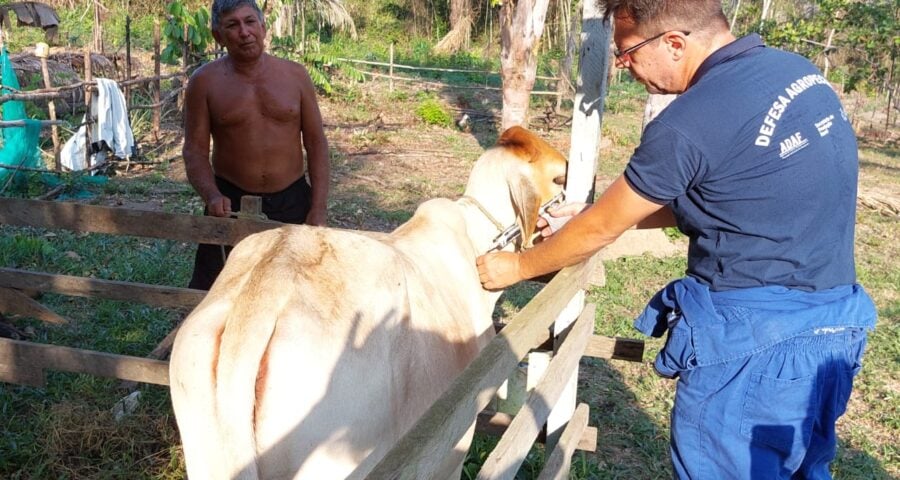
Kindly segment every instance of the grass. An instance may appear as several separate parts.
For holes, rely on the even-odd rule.
[[[185,470],[166,388],[143,385],[140,407],[133,415],[117,423],[109,411],[126,393],[117,381],[89,376],[52,372],[44,389],[0,384],[0,478],[20,479],[97,478],[182,479]],[[328,208],[333,226],[388,231],[407,219],[421,200],[436,196],[457,196],[462,191],[466,174],[481,148],[497,138],[493,127],[478,123],[468,135],[450,128],[430,128],[410,119],[422,95],[398,90],[391,94],[367,84],[339,86],[336,98],[322,100],[332,150],[334,185]],[[900,457],[896,445],[900,432],[900,247],[900,222],[881,213],[860,207],[857,232],[857,266],[860,280],[875,299],[880,317],[847,413],[839,423],[840,447],[833,471],[841,479],[886,479],[900,477]],[[599,428],[598,452],[575,454],[572,473],[573,479],[671,479],[668,455],[668,416],[675,384],[653,374],[650,364],[662,341],[648,338],[644,363],[584,359],[581,364],[578,399],[591,405],[591,425]],[[177,242],[0,226],[0,266],[164,285],[186,285],[193,247]],[[169,331],[183,313],[122,302],[94,300],[46,294],[39,301],[72,320],[69,326],[55,327],[24,319],[14,323],[33,332],[34,341],[133,355],[146,355]],[[597,304],[597,334],[638,337],[630,324],[647,298],[670,280],[684,275],[685,259],[642,256],[605,261],[606,285],[589,290],[589,301]],[[197,213],[202,205],[184,182],[173,180],[172,166],[136,175],[112,178],[105,184],[76,185],[94,195],[90,202],[107,205],[149,205],[170,212]],[[604,135],[611,142],[601,153],[600,176],[607,180],[619,174],[639,139],[642,94],[630,81],[612,85],[604,119]],[[896,144],[863,142],[861,186],[896,195],[900,188],[900,161]],[[494,313],[506,318],[522,308],[542,286],[536,282],[525,282],[506,291]],[[463,478],[471,478],[497,439],[478,435]],[[533,448],[517,478],[534,479],[543,462],[543,448]],[[365,130],[365,124],[383,110],[397,129]],[[545,132],[555,146],[566,146],[568,132]],[[450,104],[461,99],[441,95]]]

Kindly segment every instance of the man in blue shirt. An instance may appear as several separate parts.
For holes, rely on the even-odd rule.
[[[676,477],[690,479],[798,478],[827,479],[836,448],[835,421],[844,412],[865,345],[867,332],[875,323],[875,306],[856,280],[853,251],[858,163],[855,135],[835,92],[814,65],[797,55],[765,47],[757,34],[738,39],[732,36],[718,0],[605,0],[607,12],[613,16],[616,65],[629,71],[651,93],[682,94],[647,127],[624,173],[589,207],[536,247],[520,254],[501,252],[479,257],[477,264],[484,288],[495,289],[582,261],[635,225],[641,228],[676,226],[690,238],[687,275],[660,290],[634,325],[644,333],[659,336],[668,330],[668,338],[654,365],[659,374],[678,379],[672,422],[671,454]],[[567,206],[553,215],[575,214],[582,206]]]

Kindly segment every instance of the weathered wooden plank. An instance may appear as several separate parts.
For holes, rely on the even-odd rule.
[[[171,350],[178,332],[183,322],[183,320],[149,353],[146,358],[153,359],[163,359],[168,356]],[[123,381],[120,385],[121,388],[130,392],[136,390],[138,386],[138,382],[130,381]]]
[[[59,202],[6,198],[0,198],[0,224],[70,230],[82,232],[102,233],[157,238],[196,243],[204,243],[220,245],[234,245],[248,235],[284,225],[279,222],[249,218],[225,218],[97,206],[70,202]]]
[[[502,436],[511,423],[514,416],[504,413],[488,410],[484,410],[478,414],[476,425],[476,432],[479,433],[498,437]],[[576,449],[584,451],[595,452],[597,448],[597,439],[598,431],[596,427],[586,426],[581,437],[577,442]],[[537,437],[537,442],[544,442],[545,438],[543,433]]]
[[[488,480],[495,479],[512,480],[526,456],[568,383],[584,351],[594,327],[595,306],[589,304],[582,312],[535,388],[529,394],[525,404],[512,421],[508,429],[483,464],[477,476],[478,480]]]
[[[207,292],[200,290],[127,282],[96,279],[7,268],[0,268],[0,287],[7,287],[19,289],[29,289],[72,296],[101,298],[133,302],[162,307],[184,307],[193,308],[204,298]]]
[[[67,319],[57,314],[33,299],[21,292],[11,288],[0,288],[0,312],[12,315],[20,315],[37,319],[48,323],[57,324],[64,324],[69,323]]]
[[[606,359],[613,359],[637,362],[642,362],[645,344],[642,340],[618,337],[612,337],[597,335],[593,335],[589,343],[585,352],[585,356]]]
[[[546,420],[544,428],[546,435],[546,450],[552,450],[566,425],[571,418],[577,405],[578,378],[579,366],[577,360],[569,373],[569,379]],[[558,352],[567,337],[570,327],[584,311],[586,292],[582,288],[573,298],[567,308],[569,317],[565,319],[565,310],[556,321],[553,328],[554,342],[554,352]],[[593,322],[584,336],[587,340],[593,332]],[[589,307],[595,310],[596,306]]]
[[[39,370],[48,369],[76,373],[84,373],[94,375],[160,385],[168,385],[168,362],[157,360],[51,345],[33,343],[0,338],[0,372],[15,372],[20,369],[31,370]],[[0,379],[6,381],[15,375],[4,376],[0,373]]]
[[[630,361],[639,363],[643,361],[644,344],[643,340],[620,337],[612,337],[600,335],[593,335],[589,343],[585,352],[585,356],[603,359],[612,359]],[[554,339],[548,337],[537,349],[549,351],[553,349],[553,343]]]
[[[32,358],[31,350],[21,347],[22,342],[0,338],[0,382],[4,382],[35,387],[42,387],[45,383],[45,377],[42,366]]]
[[[571,458],[579,442],[586,430],[589,419],[589,409],[588,405],[583,403],[578,405],[571,419],[562,434],[558,443],[546,460],[538,480],[564,480],[568,478],[571,465]]]
[[[449,451],[465,433],[480,411],[484,409],[499,387],[528,351],[543,340],[550,325],[585,281],[597,260],[596,255],[589,260],[563,270],[523,308],[451,385],[441,398],[433,404],[412,428],[374,469],[368,479],[410,479],[433,478],[443,459],[437,452]]]

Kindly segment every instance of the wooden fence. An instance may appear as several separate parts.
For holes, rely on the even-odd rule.
[[[593,335],[594,305],[584,306],[582,286],[597,260],[592,260],[560,272],[521,312],[514,317],[376,469],[369,478],[427,478],[435,466],[432,452],[452,447],[477,416],[477,431],[496,435],[506,432],[482,469],[479,478],[511,478],[536,438],[555,446],[549,456],[543,478],[563,478],[574,449],[595,450],[597,430],[587,426],[587,405],[574,407],[576,367],[581,356],[641,361],[644,346],[641,341]],[[188,242],[232,245],[248,235],[282,225],[277,222],[247,218],[230,219],[86,205],[75,203],[0,198],[0,223],[5,225],[156,238]],[[89,374],[159,385],[168,385],[168,363],[163,360],[174,339],[176,328],[145,358],[0,338],[0,381],[42,387],[46,369]],[[74,296],[112,299],[173,308],[193,308],[206,292],[183,288],[96,279],[0,267],[0,311],[60,322],[53,314],[20,291],[31,290]],[[542,346],[556,351],[518,413],[514,415],[486,409],[497,390],[525,356],[547,355],[534,350]],[[557,425],[541,436],[542,427],[549,420]],[[548,330],[556,323],[556,336]],[[552,407],[568,403],[560,410]]]

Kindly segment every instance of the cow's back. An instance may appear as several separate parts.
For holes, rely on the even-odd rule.
[[[348,232],[300,226],[287,226],[248,237],[234,249],[225,268],[206,298],[186,320],[176,340],[172,358],[172,397],[188,461],[189,475],[196,478],[292,478],[299,469],[324,461],[313,447],[318,444],[340,446],[345,452],[329,456],[357,464],[368,453],[362,447],[371,436],[390,434],[380,422],[366,429],[366,419],[389,418],[391,370],[376,366],[391,354],[399,323],[407,316],[403,272],[397,268],[392,249],[373,239]]]
[[[469,311],[450,316],[441,305],[458,306],[457,276],[422,270],[421,260],[406,254],[396,245],[351,232],[301,226],[288,226],[249,237],[237,246],[208,296],[185,322],[178,337],[172,359],[172,396],[188,462],[189,475],[195,478],[359,478],[369,470],[477,352]],[[429,252],[445,261],[474,262],[474,258],[458,258],[459,252]],[[440,291],[441,280],[447,282],[446,292]]]

